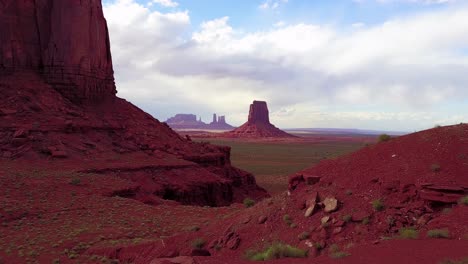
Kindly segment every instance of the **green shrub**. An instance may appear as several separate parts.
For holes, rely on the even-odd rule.
[[[370,220],[369,217],[366,217],[362,219],[361,224],[365,225],[369,224]]]
[[[263,251],[259,252],[254,251],[250,250],[247,251],[246,256],[249,260],[256,261],[265,261],[286,258],[307,258],[307,250],[303,250],[286,244],[280,243],[274,243]]]
[[[330,246],[329,251],[329,256],[332,258],[337,259],[346,257],[350,255],[349,253],[341,251],[338,245],[334,244]]]
[[[434,238],[448,238],[450,237],[448,229],[436,229],[432,230],[429,230],[427,233],[427,237]]]
[[[434,172],[438,172],[442,169],[441,168],[439,164],[433,164],[430,166],[430,170]]]
[[[352,216],[349,214],[345,215],[342,217],[342,219],[345,223],[346,222],[350,222],[352,220]]]
[[[468,196],[465,196],[463,197],[459,200],[459,204],[468,206]]]
[[[73,177],[69,183],[72,185],[76,186],[81,184],[81,179],[77,177],[74,177],[74,179]]]
[[[299,240],[302,240],[300,241],[308,239],[310,237],[310,233],[305,231],[298,235]]]
[[[283,221],[289,226],[291,226],[293,224],[292,219],[288,214],[287,214],[283,216]]]
[[[206,242],[205,240],[201,238],[196,238],[198,239],[193,240],[191,244],[194,249],[201,249],[205,246]]]
[[[392,137],[387,134],[381,134],[380,136],[379,134],[378,141],[379,142],[386,142],[390,140],[391,138]]]
[[[460,260],[445,260],[439,263],[440,264],[468,264],[468,257],[465,258]]]
[[[419,232],[413,228],[400,228],[399,230],[399,234],[400,238],[407,239],[417,239],[419,236]]]
[[[243,202],[244,206],[247,208],[249,208],[255,205],[255,201],[249,198],[245,198]]]
[[[200,227],[198,226],[191,226],[186,229],[188,231],[196,232],[200,230]]]
[[[371,202],[372,206],[373,207],[375,211],[382,211],[385,207],[382,199],[377,199]]]
[[[324,244],[320,242],[316,242],[315,244],[314,242],[314,246],[313,244],[314,248],[316,248],[318,250],[320,250],[324,248]]]

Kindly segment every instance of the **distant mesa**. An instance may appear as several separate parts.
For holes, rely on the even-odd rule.
[[[224,136],[231,137],[258,138],[266,138],[270,137],[281,138],[289,138],[294,136],[283,131],[279,129],[270,123],[269,116],[269,112],[266,101],[254,101],[250,106],[248,121],[240,127],[232,131],[225,133]]]
[[[217,114],[213,114],[213,118],[212,122],[208,124],[202,121],[200,117],[197,121],[197,116],[193,114],[178,114],[173,117],[169,118],[166,122],[171,128],[176,129],[197,129],[204,130],[202,129],[211,130],[230,130],[235,128],[227,123],[226,124],[226,120],[225,116],[217,116]]]

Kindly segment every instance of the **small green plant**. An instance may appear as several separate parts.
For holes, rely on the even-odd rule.
[[[249,198],[245,198],[243,202],[244,206],[247,208],[249,208],[255,205],[255,201]]]
[[[366,217],[362,219],[361,224],[366,225],[368,225],[370,221],[369,217]]]
[[[289,226],[291,226],[293,224],[292,219],[288,214],[287,214],[283,216],[283,221]]]
[[[191,226],[187,228],[187,232],[188,231],[196,232],[200,230],[200,227],[198,226]]]
[[[335,244],[334,244],[330,246],[329,251],[329,255],[331,258],[338,259],[346,257],[350,255],[349,253],[345,252],[340,250],[339,246]]]
[[[439,264],[468,264],[468,257],[465,258],[460,260],[452,260],[448,259],[440,262]]]
[[[439,172],[441,169],[440,165],[438,164],[431,164],[430,169],[432,172]]]
[[[306,231],[298,235],[298,239],[302,241],[303,240],[309,239],[310,237],[310,233]]]
[[[69,183],[72,185],[77,186],[81,184],[81,179],[77,177],[74,177],[74,179],[73,177]]]
[[[342,217],[342,219],[345,223],[346,221],[346,223],[351,221],[352,220],[352,216],[349,214],[345,215]]]
[[[315,249],[320,250],[324,248],[324,244],[320,242],[315,242],[317,243],[313,243],[315,244],[313,245]]]
[[[463,197],[459,200],[459,204],[468,206],[468,196],[465,196]]]
[[[442,211],[443,214],[450,214],[452,212],[452,208],[444,208]]]
[[[371,202],[372,206],[373,207],[375,211],[382,211],[385,207],[385,206],[382,199],[376,199]]]
[[[405,239],[417,239],[419,236],[419,232],[413,228],[400,228],[399,231],[399,237]]]
[[[193,240],[191,244],[194,249],[201,249],[205,246],[206,242],[205,240],[201,238],[196,238],[198,239]]]
[[[307,258],[308,251],[297,248],[287,244],[281,243],[275,243],[260,252],[249,250],[246,253],[247,259],[254,261],[265,261],[286,258]]]
[[[448,238],[450,237],[448,229],[436,229],[432,230],[429,230],[427,233],[427,237],[434,238]]]
[[[380,136],[379,134],[378,141],[379,142],[386,142],[390,140],[391,138],[392,137],[387,134],[381,134]]]

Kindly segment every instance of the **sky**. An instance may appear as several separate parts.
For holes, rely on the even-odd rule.
[[[468,122],[468,0],[238,0],[234,1],[206,0],[104,0],[104,12],[108,23],[118,96],[126,99],[162,121],[179,113],[189,113],[201,116],[203,121],[210,121],[213,113],[225,115],[228,123],[238,126],[246,121],[249,107],[253,100],[264,100],[268,102],[271,122],[281,128],[355,128],[412,132],[437,126]]]

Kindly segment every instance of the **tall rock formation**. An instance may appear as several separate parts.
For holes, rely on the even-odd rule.
[[[269,113],[266,101],[254,101],[250,106],[248,121],[240,127],[232,131],[223,134],[222,136],[231,137],[258,138],[282,138],[295,137],[277,128],[269,122]]]
[[[51,166],[82,173],[95,173],[112,175],[135,183],[124,190],[116,190],[112,194],[147,202],[157,199],[170,199],[185,204],[219,206],[241,201],[246,197],[260,198],[267,195],[263,189],[257,186],[253,175],[230,166],[230,148],[192,142],[181,137],[167,126],[128,102],[116,97],[108,32],[100,0],[0,0],[0,161],[18,160],[39,163],[41,167]]]
[[[101,0],[87,0],[83,1],[71,0],[64,1],[44,0],[1,0],[0,5],[0,66],[2,74],[8,74],[31,71],[41,74],[44,80],[69,100],[76,102],[87,100],[93,101],[113,98],[116,92],[114,81],[109,36],[106,22],[103,15]]]
[[[250,124],[257,124],[255,123],[264,124],[270,124],[269,117],[269,113],[267,105],[268,104],[264,101],[254,101],[250,106],[249,114],[247,123]]]

